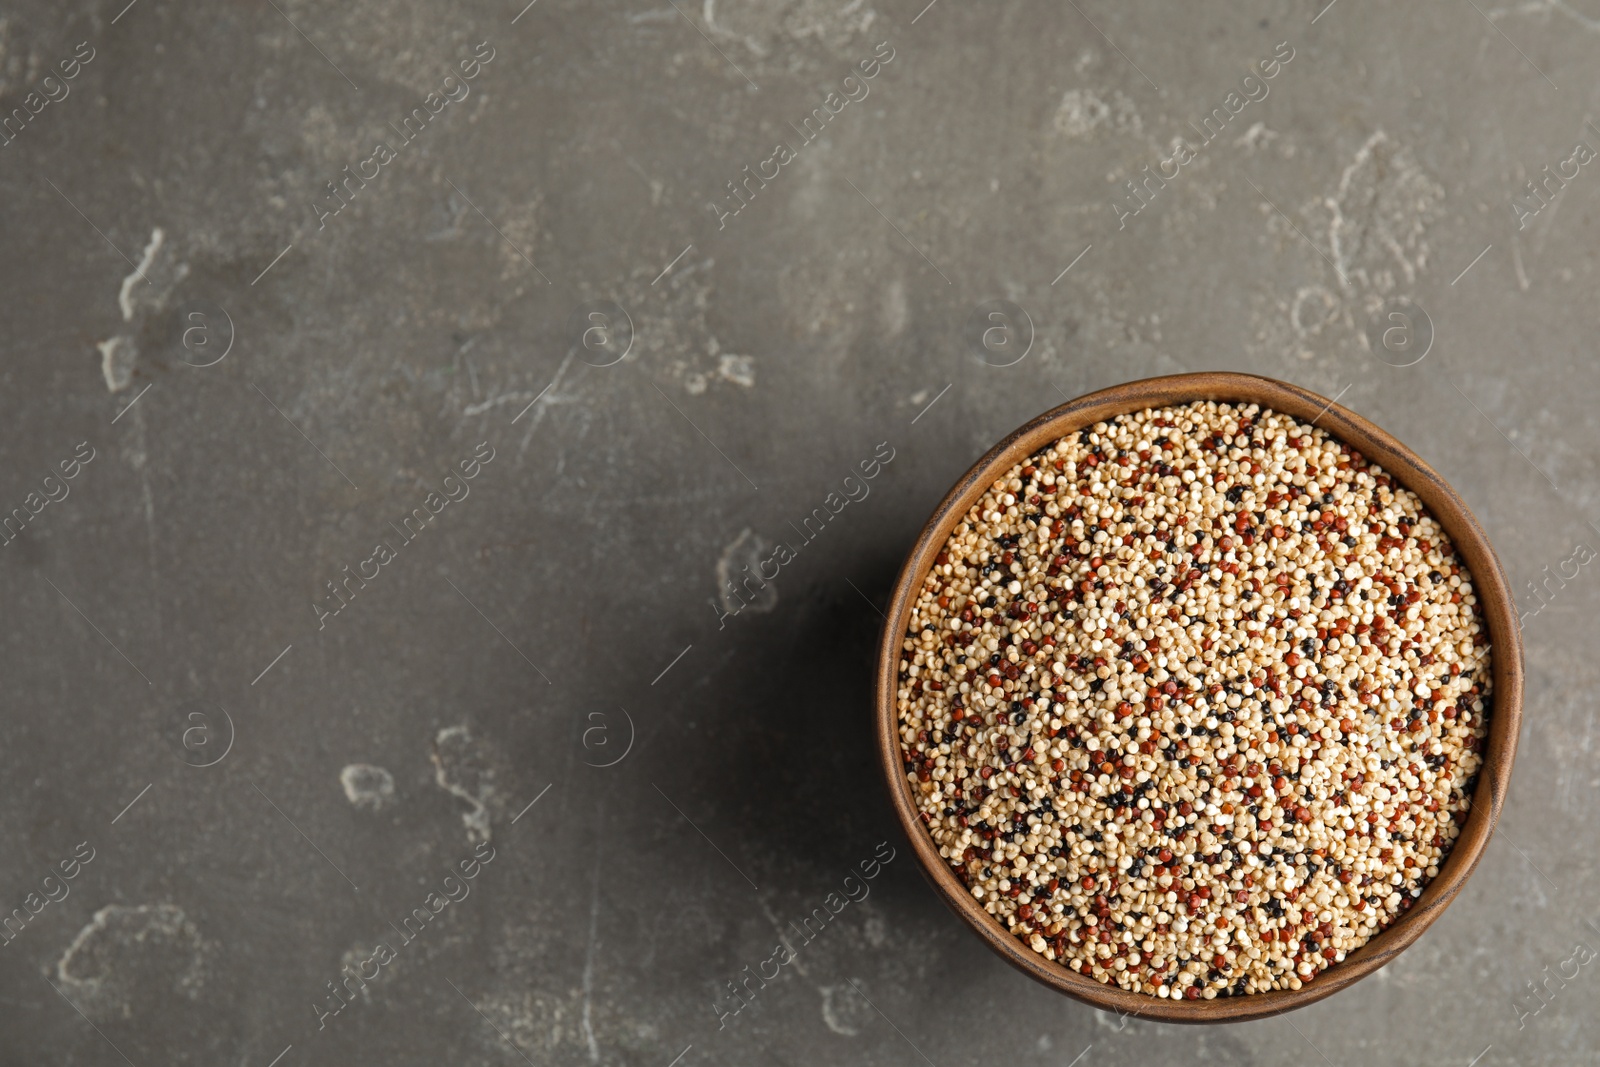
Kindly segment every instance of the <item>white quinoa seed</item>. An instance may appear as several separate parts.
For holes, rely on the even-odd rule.
[[[1469,575],[1420,499],[1326,432],[1258,406],[1207,402],[1122,415],[1046,446],[998,480],[955,529],[924,581],[904,637],[897,705],[906,772],[932,840],[981,906],[1036,952],[1109,984],[1159,997],[1209,998],[1300,986],[1384,929],[1440,870],[1464,819],[1487,731],[1490,689],[1489,640]]]

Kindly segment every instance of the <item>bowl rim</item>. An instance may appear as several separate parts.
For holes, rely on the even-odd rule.
[[[1309,390],[1267,377],[1231,372],[1197,372],[1132,381],[1092,392],[1036,416],[988,450],[949,490],[922,528],[897,577],[880,636],[874,696],[878,756],[896,815],[920,866],[943,900],[1002,958],[1045,985],[1097,1008],[1157,1021],[1191,1023],[1239,1021],[1267,1017],[1314,1003],[1373,973],[1416,940],[1457,895],[1485,852],[1506,797],[1521,723],[1523,688],[1522,642],[1513,593],[1489,539],[1466,504],[1437,472],[1397,439],[1359,415]],[[1418,495],[1444,529],[1470,573],[1489,634],[1493,685],[1490,732],[1465,825],[1440,873],[1427,883],[1421,896],[1384,931],[1301,988],[1206,1000],[1168,1000],[1107,985],[1035,953],[985,912],[951,871],[923,825],[904,772],[898,733],[897,680],[901,645],[914,595],[955,525],[1003,472],[1055,439],[1119,414],[1207,400],[1239,404],[1255,403],[1320,427],[1377,464],[1397,482]]]

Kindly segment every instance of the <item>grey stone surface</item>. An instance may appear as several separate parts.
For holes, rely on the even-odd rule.
[[[1596,166],[1573,163],[1534,200],[1524,184],[1599,141],[1600,7],[1590,0],[1082,3],[836,0],[521,2],[28,0],[0,7],[0,102],[12,117],[0,155],[0,509],[43,505],[0,551],[5,730],[0,747],[0,907],[29,917],[0,951],[0,1059],[7,1063],[282,1064],[1184,1063],[1572,1064],[1600,1058],[1596,962],[1550,979],[1596,931],[1594,568],[1527,609],[1528,721],[1503,828],[1462,897],[1422,940],[1377,977],[1293,1017],[1213,1030],[1104,1017],[1016,975],[959,926],[911,865],[877,782],[868,729],[868,684],[880,606],[913,534],[950,483],[998,436],[1061,399],[1123,380],[1186,369],[1249,369],[1316,388],[1390,429],[1443,471],[1477,510],[1520,590],[1597,536]],[[887,840],[900,853],[747,1008],[718,1027],[724,989]],[[735,614],[717,584],[783,538],[802,547],[766,595]],[[813,541],[793,528],[883,442],[895,458]],[[401,925],[475,849],[494,858],[409,941]],[[337,1016],[326,985],[383,944],[394,953]],[[1133,214],[1125,183],[1159,171],[1180,136],[1202,147]],[[445,490],[457,495],[408,543],[401,519]],[[1283,42],[1294,55],[1268,82],[1240,83]],[[86,441],[93,458],[65,484],[44,478]],[[445,79],[482,41],[493,54],[469,82]],[[444,477],[482,445],[493,458],[468,482]],[[838,113],[808,142],[801,123],[832,94]],[[991,301],[1009,301],[1009,332],[983,334]],[[727,184],[766,172],[737,216]],[[347,604],[326,586],[365,567]]]

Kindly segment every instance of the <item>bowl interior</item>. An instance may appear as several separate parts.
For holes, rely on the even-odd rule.
[[[995,951],[1036,980],[1102,1009],[1172,1022],[1221,1022],[1269,1016],[1319,1000],[1373,972],[1416,939],[1457,894],[1484,851],[1506,795],[1520,725],[1523,681],[1520,633],[1510,586],[1486,536],[1466,505],[1437,473],[1396,439],[1363,418],[1307,390],[1268,378],[1221,372],[1179,375],[1136,381],[1087,395],[1040,415],[1002,440],[955,484],[923,528],[897,580],[880,643],[875,699],[880,760],[897,814],[921,866],[945,900]],[[1493,685],[1488,739],[1466,823],[1443,867],[1417,900],[1384,931],[1301,988],[1206,1000],[1170,1000],[1109,986],[1034,953],[982,909],[944,861],[922,823],[901,762],[896,696],[900,646],[917,589],[957,523],[1001,474],[1042,447],[1066,435],[1122,413],[1204,400],[1257,404],[1319,426],[1362,454],[1419,497],[1446,531],[1471,576],[1489,634]]]

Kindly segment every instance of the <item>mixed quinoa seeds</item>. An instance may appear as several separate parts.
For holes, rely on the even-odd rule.
[[[902,648],[897,709],[907,777],[938,850],[982,906],[1036,952],[1104,982],[1161,997],[1209,998],[1300,986],[1387,927],[1437,873],[1461,828],[1487,732],[1490,680],[1489,641],[1468,574],[1421,500],[1327,433],[1261,407],[1207,402],[1128,414],[1055,442],[1000,478],[956,528],[921,587]]]

